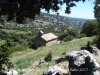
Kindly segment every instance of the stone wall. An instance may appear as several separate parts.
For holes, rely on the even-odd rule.
[[[34,45],[36,48],[41,46],[45,46],[46,44],[46,43],[42,38],[38,37],[37,36],[34,40]]]
[[[53,39],[53,40],[47,42],[46,45],[47,46],[49,46],[57,42],[57,39]]]

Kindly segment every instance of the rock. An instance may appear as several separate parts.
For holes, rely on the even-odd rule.
[[[7,73],[0,73],[0,75],[7,75]]]
[[[64,69],[63,69],[60,67],[56,65],[54,66],[49,67],[49,69],[47,71],[42,74],[43,75],[69,75],[67,71]]]
[[[94,72],[91,70],[96,69],[97,69],[96,72],[100,71],[96,68],[99,68],[99,65],[94,58],[93,53],[92,55],[89,51],[85,50],[81,50],[79,51],[74,51],[68,54],[67,54],[66,58],[67,57],[69,61],[69,70],[71,74],[72,75],[85,75],[85,74],[90,72],[88,71],[90,71]],[[90,75],[94,75],[96,74],[92,74]]]
[[[18,72],[15,70],[11,70],[13,71],[3,72],[5,73],[0,73],[0,75],[18,75]]]
[[[10,71],[5,73],[7,73],[7,75],[13,75],[12,71]]]
[[[91,69],[84,75],[100,75],[100,69],[98,68],[93,68],[95,69]]]
[[[18,72],[15,70],[13,70],[12,73],[12,75],[18,75]]]
[[[100,51],[97,47],[93,46],[91,46],[91,47],[93,54],[96,54],[94,55],[100,56]]]
[[[39,64],[38,62],[38,66],[40,66],[46,63],[44,60],[45,59],[40,59]]]
[[[100,50],[96,47],[91,45],[86,47],[81,47],[81,50],[88,50],[89,52],[98,56],[100,56]]]

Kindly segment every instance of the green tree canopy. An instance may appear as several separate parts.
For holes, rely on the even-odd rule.
[[[9,68],[13,67],[13,66],[9,58],[8,57],[10,56],[11,52],[8,48],[8,43],[6,43],[6,44],[1,46],[0,49],[0,72],[2,72],[7,68],[9,71]]]
[[[98,48],[100,49],[100,0],[95,0],[94,13],[95,17],[97,18],[98,24],[98,32],[97,39],[97,43],[96,43]]]
[[[97,34],[97,28],[98,24],[96,20],[87,20],[83,25],[81,33],[85,33],[87,37],[88,36],[92,36]]]
[[[95,2],[94,10],[94,14],[98,21],[100,22],[100,0],[95,0],[94,4]]]
[[[71,35],[75,37],[78,37],[78,30],[74,28],[67,28],[67,34]]]
[[[40,14],[42,8],[43,9],[45,9],[48,13],[50,9],[51,10],[52,10],[56,12],[60,9],[60,5],[64,5],[62,4],[66,3],[65,12],[66,13],[70,13],[70,8],[76,5],[75,2],[83,1],[83,2],[86,0],[0,0],[0,20],[3,21],[2,15],[7,15],[7,21],[14,19],[16,19],[14,20],[18,23],[23,23],[24,22],[26,18],[35,19],[35,16]]]

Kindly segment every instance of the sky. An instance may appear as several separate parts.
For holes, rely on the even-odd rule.
[[[94,8],[93,10],[94,6],[93,1],[95,0],[86,0],[86,2],[82,3],[84,2],[80,2],[76,3],[77,6],[71,8],[71,14],[65,14],[64,9],[65,11],[66,6],[65,8],[65,3],[62,7],[61,5],[61,9],[59,11],[59,15],[61,16],[65,16],[69,17],[78,18],[90,19],[94,19],[94,12],[93,14]],[[50,14],[57,14],[54,12],[50,11]],[[43,9],[42,12],[45,12]]]

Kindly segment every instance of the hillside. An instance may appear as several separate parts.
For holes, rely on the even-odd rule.
[[[0,23],[0,27],[3,26],[3,27],[7,28],[11,28],[11,27],[15,29],[18,28],[22,28],[23,27],[28,28],[39,29],[48,28],[49,26],[55,28],[55,31],[60,31],[61,33],[61,28],[63,30],[69,27],[73,27],[79,30],[80,32],[83,24],[87,19],[73,18],[64,16],[60,16],[59,14],[59,16],[51,14],[45,13],[41,13],[40,15],[35,17],[35,20],[29,19],[28,18],[24,24],[16,24],[14,20],[9,21],[11,22],[6,22],[2,25],[2,23]],[[6,19],[6,16],[3,17]]]
[[[21,51],[18,51],[12,54],[11,57],[11,61],[13,62],[15,70],[16,69],[20,74],[18,75],[41,75],[43,72],[44,71],[50,67],[52,65],[58,64],[59,65],[63,67],[67,70],[68,70],[68,61],[66,60],[59,61],[59,58],[64,58],[66,53],[66,52],[70,52],[75,50],[79,50],[80,48],[81,47],[86,46],[87,42],[88,41],[92,41],[92,38],[90,37],[84,37],[86,38],[77,39],[71,40],[73,41],[58,43],[51,46],[44,46],[37,49],[38,50],[29,49]],[[39,65],[40,60],[43,60],[45,56],[50,52],[48,51],[51,51],[53,58],[51,62],[49,62],[42,64]]]
[[[31,25],[35,25],[39,27],[43,26],[52,25],[62,26],[69,27],[73,27],[79,30],[81,30],[83,24],[86,20],[87,19],[74,18],[62,16],[59,16],[51,14],[46,13],[42,13],[38,16],[36,16],[36,20],[35,20],[31,22],[30,21]]]

